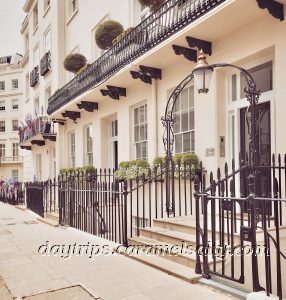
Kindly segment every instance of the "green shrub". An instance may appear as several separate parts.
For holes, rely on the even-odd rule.
[[[192,163],[196,163],[198,162],[198,158],[197,155],[196,155],[193,153],[186,153],[184,154],[183,154],[182,158],[181,163],[185,163],[187,164]]]
[[[183,155],[179,154],[177,154],[173,156],[173,160],[175,164],[181,163],[182,161]]]
[[[67,169],[65,168],[61,169],[60,169],[59,173],[62,174],[66,173],[67,171]]]
[[[147,7],[149,7],[152,12],[158,9],[165,1],[166,0],[139,0],[139,2],[142,6]]]
[[[128,161],[122,161],[121,163],[120,161],[119,168],[124,169],[131,167],[130,166],[130,162]]]
[[[90,67],[91,64],[86,64],[86,65],[81,68],[81,69],[76,72],[76,75],[79,75]]]
[[[116,38],[124,31],[123,27],[119,22],[112,20],[107,20],[98,26],[95,33],[95,40],[97,45],[100,49],[105,50],[109,49],[112,45],[112,41]]]
[[[77,72],[86,65],[87,60],[85,56],[81,54],[77,53],[72,53],[74,54],[70,54],[65,58],[64,63],[64,67],[67,71],[75,73]]]
[[[82,170],[86,172],[90,172],[95,171],[95,167],[91,165],[89,165],[81,167],[81,171]]]
[[[136,166],[137,162],[137,160],[133,160],[131,161],[130,162],[130,168],[132,166]]]
[[[149,168],[150,167],[149,163],[145,160],[136,160],[136,166],[139,168]]]

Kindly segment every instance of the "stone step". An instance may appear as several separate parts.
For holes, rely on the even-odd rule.
[[[53,220],[58,222],[59,218],[59,216],[58,212],[50,212],[52,213],[47,213],[45,214],[45,218]]]
[[[128,250],[127,252],[121,249],[120,254],[124,255],[132,259],[134,259],[151,267],[155,268],[168,274],[176,277],[191,283],[197,283],[199,279],[201,279],[201,275],[195,273],[194,269],[191,268],[165,259],[157,256],[149,255],[143,253],[139,255],[136,255],[128,254]]]
[[[59,222],[55,220],[52,219],[39,217],[39,218],[36,219],[41,222],[51,226],[53,227],[57,227],[59,226]]]
[[[192,217],[179,217],[177,218],[161,219],[153,220],[154,227],[156,227],[166,229],[171,231],[175,231],[195,236],[196,234],[196,228],[195,219]],[[239,243],[240,241],[240,236],[238,232],[233,234],[235,243]],[[219,240],[219,226],[220,225],[216,224],[216,239]],[[211,225],[209,221],[208,223],[208,228],[209,226],[208,233],[210,239],[211,237],[211,232],[212,234]],[[226,241],[228,236],[226,226],[225,228],[225,232],[224,236]],[[202,225],[202,219],[200,224]]]
[[[141,236],[139,237],[133,237],[128,240],[128,245],[131,245],[137,248],[141,252],[145,251],[149,251],[152,255],[156,255],[170,261],[195,269],[196,261],[196,254],[195,249],[187,249],[182,245],[175,245],[162,242],[152,239]]]
[[[141,228],[140,231],[140,236],[146,237],[149,238],[163,242],[175,245],[180,245],[184,242],[185,242],[190,245],[196,245],[196,236],[191,234],[181,232],[153,226],[154,227],[145,228]]]

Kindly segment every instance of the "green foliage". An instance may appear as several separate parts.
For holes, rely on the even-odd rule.
[[[93,166],[82,166],[84,167],[70,168],[65,168],[60,170],[60,174],[72,173],[84,171],[85,172],[91,172],[95,170],[95,167]]]
[[[197,155],[196,155],[193,153],[187,153],[183,154],[181,162],[182,163],[188,164],[192,163],[196,163],[198,162],[198,158]]]
[[[179,154],[177,154],[173,156],[173,160],[175,164],[181,163],[182,161],[183,155]]]
[[[90,165],[86,165],[88,166],[84,166],[80,168],[82,171],[89,172],[95,171],[95,167]]]
[[[85,56],[81,54],[77,53],[72,53],[74,54],[70,54],[65,58],[64,63],[64,67],[67,71],[75,73],[77,72],[86,65],[87,60]]]
[[[158,9],[165,1],[166,0],[139,0],[139,2],[142,6],[147,7],[149,7],[152,12]]]
[[[105,50],[109,49],[112,45],[113,40],[119,36],[124,30],[122,25],[118,22],[113,20],[108,20],[99,25],[95,33],[95,40],[97,45],[100,49]]]
[[[135,28],[133,27],[131,27],[125,30],[114,39],[113,39],[112,43],[113,45],[118,42],[122,39]]]
[[[145,160],[136,160],[136,166],[139,168],[149,168],[150,167],[149,163]]]
[[[79,75],[90,67],[91,64],[86,64],[86,65],[81,68],[81,69],[76,72],[76,75]]]
[[[64,168],[62,169],[60,169],[59,173],[62,174],[66,173],[68,169]]]
[[[131,167],[130,166],[130,162],[128,161],[122,161],[121,163],[120,161],[119,168],[124,169]]]
[[[156,157],[153,161],[153,166],[157,166],[157,167],[161,165],[165,166],[166,162],[166,158],[164,157]]]

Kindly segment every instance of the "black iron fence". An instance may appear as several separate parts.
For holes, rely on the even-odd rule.
[[[226,0],[167,0],[161,7],[144,20],[129,33],[112,47],[98,59],[86,70],[69,82],[57,92],[49,99],[48,114],[51,114],[89,89],[110,77],[121,69],[171,36],[194,21],[224,2]]]
[[[45,213],[52,213],[57,211],[58,207],[58,185],[55,178],[54,180],[50,180],[43,182],[31,182],[25,184],[26,194],[26,203],[27,207],[34,212],[44,218]]]
[[[153,219],[162,218],[172,216],[185,216],[192,215],[194,211],[193,186],[193,179],[195,174],[201,174],[201,165],[190,162],[181,164],[172,162],[169,168],[169,174],[170,182],[166,185],[166,166],[162,163],[158,165],[151,171],[150,168],[145,174],[134,176],[132,179],[118,180],[112,170],[97,170],[90,172],[75,172],[62,174],[58,179],[59,191],[59,202],[60,222],[62,225],[67,224],[71,226],[90,233],[119,243],[126,244],[129,237],[138,236],[140,232],[140,228],[151,226]],[[167,191],[171,196],[173,211],[172,215],[167,214],[165,200]]]
[[[209,187],[206,189],[206,180],[203,175],[202,181],[197,177],[195,178],[196,216],[196,243],[203,251],[197,251],[197,257],[196,272],[202,274],[206,279],[213,275],[246,285],[246,287],[255,291],[266,290],[267,294],[275,294],[282,300],[282,294],[286,294],[286,287],[282,285],[282,278],[286,276],[285,270],[286,266],[286,206],[285,193],[286,171],[286,155],[283,166],[281,162],[281,157],[279,154],[277,163],[273,155],[272,166],[263,166],[253,167],[248,165],[248,161],[242,161],[239,170],[235,169],[234,162],[230,173],[226,164],[223,178],[218,168],[216,180],[211,172],[210,176]]]
[[[10,183],[0,182],[0,201],[12,205],[17,205],[24,204],[24,195],[23,184],[19,182]]]

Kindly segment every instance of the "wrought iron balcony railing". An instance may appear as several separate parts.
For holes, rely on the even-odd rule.
[[[40,72],[41,76],[43,76],[48,73],[49,70],[51,70],[51,55],[50,51],[46,53],[45,53],[41,60],[40,61]]]
[[[30,86],[32,87],[36,86],[39,81],[39,67],[37,66],[31,71],[30,76]]]
[[[114,45],[88,68],[65,85],[56,93],[49,98],[48,114],[51,114],[57,110],[94,86],[105,80],[133,61],[159,44],[177,32],[205,14],[227,0],[167,0],[162,6],[137,26],[127,35]]]
[[[39,117],[37,117],[37,118],[26,121],[27,125],[19,128],[19,134],[20,144],[22,144],[27,141],[32,139],[32,138],[37,136],[39,134],[43,135],[44,134],[55,134],[54,131],[54,127],[53,125],[47,117],[43,116]]]
[[[21,156],[14,156],[10,157],[4,156],[6,157],[0,157],[0,166],[2,162],[3,163],[21,163],[23,161],[23,157]]]

